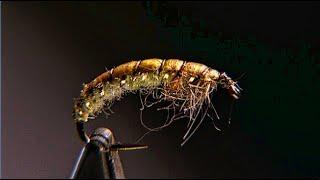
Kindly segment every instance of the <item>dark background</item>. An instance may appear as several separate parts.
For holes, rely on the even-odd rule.
[[[210,121],[206,120],[197,132],[184,147],[180,147],[187,122],[181,120],[160,132],[150,134],[143,139],[142,143],[149,145],[149,149],[120,153],[127,178],[252,178],[275,177],[320,177],[319,113],[320,37],[319,32],[320,4],[308,2],[277,3],[189,2],[116,2],[3,2],[2,8],[2,178],[68,178],[83,144],[79,141],[71,115],[74,97],[79,95],[82,83],[88,82],[105,70],[133,59],[137,60],[154,57],[165,58],[176,58],[201,62],[221,71],[225,71],[235,78],[246,72],[239,85],[244,89],[243,95],[233,109],[231,126],[220,133],[215,130]],[[130,95],[113,105],[114,114],[107,120],[102,116],[88,124],[90,129],[102,126],[112,129],[117,139],[122,142],[133,142],[145,132],[139,121],[139,98],[134,95]],[[219,89],[215,105],[223,115],[227,113],[230,101],[223,91]],[[150,110],[146,112],[145,118],[157,123],[164,119],[163,113]]]

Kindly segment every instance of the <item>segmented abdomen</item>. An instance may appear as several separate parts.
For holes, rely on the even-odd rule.
[[[153,58],[155,59],[149,59],[137,61],[133,61],[119,65],[117,67],[105,72],[96,78],[91,82],[89,84],[85,85],[83,90],[82,95],[86,96],[88,91],[92,89],[102,82],[109,81],[109,82],[116,78],[124,79],[125,76],[131,76],[136,73],[140,73],[153,72],[158,74],[165,73],[180,74],[178,73],[188,74],[188,75],[202,78],[206,80],[213,80],[218,79],[219,75],[218,71],[216,71],[202,64],[193,62],[188,62],[177,59],[171,59],[165,60],[159,59]]]
[[[191,82],[197,79],[203,83],[212,83],[218,79],[220,74],[218,71],[199,63],[183,61],[178,59],[171,59],[165,60],[153,58],[154,59],[149,59],[137,61],[133,61],[122,64],[110,70],[105,72],[97,77],[92,82],[85,84],[81,93],[80,98],[76,99],[73,116],[76,121],[87,121],[88,117],[94,115],[102,109],[105,104],[111,104],[116,99],[120,98],[123,93],[127,91],[134,91],[143,88],[147,88],[151,89],[162,85],[170,91],[180,90],[182,84],[186,82]]]

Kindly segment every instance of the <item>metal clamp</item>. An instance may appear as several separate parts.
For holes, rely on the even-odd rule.
[[[90,139],[83,148],[79,156],[76,164],[72,172],[71,179],[93,178],[98,179],[125,179],[125,177],[121,161],[118,152],[120,150],[130,150],[143,149],[148,147],[144,145],[129,144],[115,143],[115,139],[110,129],[104,128],[98,128],[91,134]]]

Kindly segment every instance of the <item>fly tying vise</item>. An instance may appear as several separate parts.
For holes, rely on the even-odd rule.
[[[192,62],[184,61],[177,59],[161,59],[153,58],[125,63],[103,73],[97,77],[91,82],[84,85],[79,98],[75,98],[73,110],[73,118],[76,123],[80,138],[87,143],[89,139],[84,130],[84,123],[91,119],[93,119],[106,108],[110,108],[112,104],[115,100],[120,100],[123,95],[130,92],[132,93],[139,92],[144,95],[151,96],[157,101],[149,105],[141,100],[143,106],[149,107],[154,104],[163,101],[171,102],[171,104],[163,109],[174,110],[174,115],[166,120],[165,124],[161,127],[153,128],[148,127],[141,121],[143,126],[150,131],[157,131],[164,127],[168,126],[174,121],[185,117],[189,117],[188,129],[186,133],[183,137],[184,141],[182,145],[189,139],[200,125],[206,115],[209,108],[213,108],[215,110],[211,101],[210,94],[219,87],[225,88],[234,99],[239,99],[241,89],[236,82],[232,80],[226,73],[222,73],[203,64]],[[201,111],[202,113],[200,121],[193,131],[191,131],[195,124],[197,118]],[[219,115],[215,112],[218,119]]]

